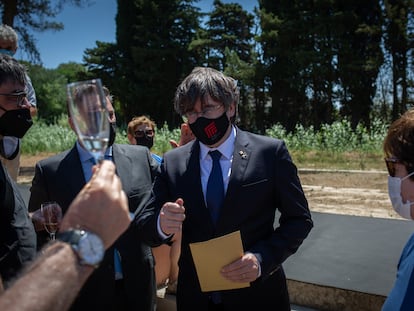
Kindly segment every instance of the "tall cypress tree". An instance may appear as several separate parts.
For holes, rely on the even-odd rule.
[[[188,46],[192,39],[199,23],[199,9],[191,6],[192,0],[152,0],[128,1],[118,0],[117,27],[117,42],[120,53],[120,71],[117,77],[120,81],[117,93],[122,103],[124,114],[127,120],[136,115],[144,114],[148,115],[156,121],[160,127],[164,121],[175,127],[178,123],[178,119],[173,110],[172,102],[175,90],[180,79],[191,71],[194,65],[194,57],[188,50]]]
[[[336,50],[338,57],[338,75],[341,82],[341,88],[343,92],[341,95],[341,114],[350,119],[352,127],[355,128],[360,122],[368,126],[370,125],[370,114],[376,90],[375,84],[383,58],[381,47],[381,26],[382,22],[381,17],[381,10],[377,0],[371,0],[361,1],[355,0],[353,1],[337,1],[335,14],[338,22],[338,27],[335,29],[336,33]]]
[[[409,16],[413,16],[414,10],[414,2],[406,0],[384,0],[385,31],[384,36],[384,46],[391,58],[393,96],[392,107],[392,119],[395,120],[408,109],[409,85],[408,79],[410,51],[412,51],[412,31],[409,26]]]

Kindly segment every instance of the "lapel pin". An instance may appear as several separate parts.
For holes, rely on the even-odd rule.
[[[239,156],[240,155],[242,159],[246,159],[247,157],[247,155],[244,151],[240,150],[239,152]]]

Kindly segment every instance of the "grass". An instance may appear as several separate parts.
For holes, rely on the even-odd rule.
[[[368,154],[361,152],[347,152],[339,153],[328,151],[308,151],[304,152],[302,151],[294,150],[290,152],[294,162],[298,168],[328,169],[347,170],[377,170],[381,171],[385,170],[385,166],[382,154]]]
[[[324,125],[318,132],[311,128],[306,129],[299,125],[293,133],[288,133],[278,124],[267,130],[266,135],[284,140],[291,154],[293,160],[298,168],[333,169],[362,170],[384,170],[384,165],[382,151],[382,143],[386,133],[387,126],[379,121],[373,121],[370,131],[359,125],[354,131],[350,126],[349,122],[342,120],[329,125]],[[75,135],[68,125],[66,116],[62,116],[53,124],[47,124],[41,121],[37,120],[25,136],[22,143],[22,155],[52,154],[57,153],[72,147],[76,139]],[[169,142],[170,138],[179,141],[180,129],[169,130],[166,123],[161,128],[156,129],[156,136],[152,152],[161,155],[171,149]],[[128,143],[125,127],[119,127],[117,133],[116,143]]]

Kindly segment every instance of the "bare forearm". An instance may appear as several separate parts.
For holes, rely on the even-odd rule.
[[[60,311],[67,310],[82,286],[93,271],[92,267],[79,265],[77,256],[73,251],[70,245],[62,242],[57,242],[53,244],[46,246],[41,255],[25,270],[20,278],[0,296],[0,310],[27,310],[34,311],[39,310],[46,311],[56,310]]]

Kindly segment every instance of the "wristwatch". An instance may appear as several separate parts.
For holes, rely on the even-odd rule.
[[[77,255],[79,259],[80,265],[89,265],[94,267],[98,267],[104,256],[105,250],[104,244],[99,236],[93,233],[82,230],[76,229],[72,229],[64,232],[59,232],[56,237],[59,240],[70,244],[73,249]]]

